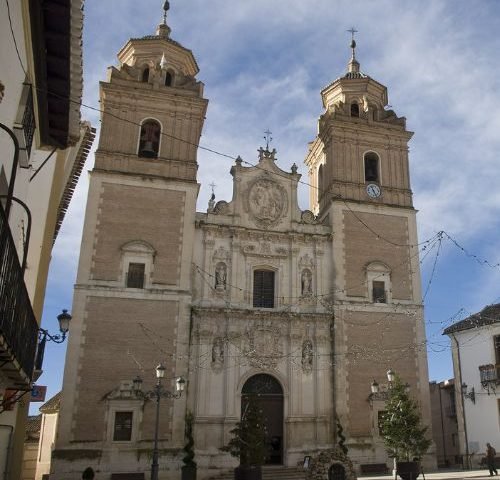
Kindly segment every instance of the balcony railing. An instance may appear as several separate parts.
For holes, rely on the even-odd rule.
[[[483,386],[491,383],[495,383],[500,382],[500,364],[488,364],[479,366],[480,380]]]
[[[13,387],[28,386],[32,378],[38,334],[38,327],[24,281],[23,274],[18,255],[6,216],[2,205],[0,205],[0,364],[2,369],[12,381]]]

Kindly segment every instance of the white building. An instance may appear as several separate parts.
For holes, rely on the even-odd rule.
[[[20,479],[27,412],[31,386],[41,373],[35,366],[35,355],[52,248],[94,136],[94,130],[80,119],[80,105],[82,93],[82,0],[51,0],[40,2],[17,0],[0,4],[0,163],[0,302],[0,399],[4,400],[6,395],[14,401],[0,407],[0,472],[4,472],[4,478]],[[48,329],[54,330],[55,322]]]
[[[457,412],[459,437],[462,454],[469,456],[472,465],[478,465],[486,449],[486,442],[490,443],[500,452],[500,303],[486,307],[479,312],[445,329],[444,333],[451,338],[454,372],[455,376]]]

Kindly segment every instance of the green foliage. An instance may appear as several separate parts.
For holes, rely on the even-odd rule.
[[[381,422],[382,434],[388,454],[398,460],[402,460],[411,461],[416,458],[421,459],[431,445],[431,441],[426,437],[427,427],[422,426],[420,413],[417,404],[408,394],[405,386],[397,376],[389,392],[389,398],[386,405],[386,410]]]
[[[348,453],[348,448],[345,444],[345,440],[346,440],[345,436],[343,434],[343,428],[341,424],[339,419],[337,417],[337,428],[338,446],[346,456]]]
[[[230,432],[233,436],[226,446],[222,447],[221,450],[228,452],[233,456],[239,458],[241,466],[262,465],[265,461],[267,452],[266,441],[267,435],[263,413],[258,404],[255,396],[249,396],[244,409],[241,420]]]
[[[194,418],[192,412],[188,411],[185,417],[185,433],[186,443],[183,449],[185,455],[182,460],[186,467],[191,467],[195,468],[197,465],[195,461],[193,460],[195,455],[194,451],[193,426]]]

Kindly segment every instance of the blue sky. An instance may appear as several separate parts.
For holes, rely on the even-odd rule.
[[[500,260],[500,195],[499,182],[500,148],[500,33],[500,3],[494,0],[346,1],[322,0],[212,0],[171,0],[168,22],[172,30],[171,37],[193,51],[201,70],[197,78],[204,82],[209,105],[201,145],[254,163],[266,129],[273,131],[273,145],[278,151],[278,164],[287,171],[294,162],[307,182],[307,172],[303,165],[308,142],[315,138],[317,117],[322,113],[320,89],[345,72],[349,54],[350,34],[345,31],[355,25],[358,57],[362,71],[388,87],[389,103],[398,115],[407,117],[407,128],[416,133],[410,143],[410,163],[414,204],[417,209],[420,242],[444,230],[472,255],[496,265]],[[445,237],[438,254],[437,246],[426,257],[422,266],[423,292],[431,282],[424,302],[431,381],[453,377],[448,341],[441,334],[443,328],[491,303],[500,303],[500,267],[491,267],[469,256]],[[106,67],[117,64],[116,54],[129,38],[152,34],[162,17],[163,0],[86,0],[85,9],[84,54],[85,90],[84,103],[98,108],[98,81],[106,79]],[[62,308],[71,308],[88,182],[84,171],[54,250],[42,325],[52,331],[58,329],[55,318]],[[210,194],[209,183],[216,182],[216,200],[232,197],[231,159],[200,150],[198,159],[201,188],[197,210],[205,210]],[[48,396],[55,394],[61,386],[65,346],[48,344],[41,383],[49,386]],[[99,114],[83,106],[81,115],[99,129]],[[302,186],[299,197],[301,209],[308,208],[307,187]],[[91,154],[86,171],[92,168],[93,158]]]

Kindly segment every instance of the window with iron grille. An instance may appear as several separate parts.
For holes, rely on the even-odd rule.
[[[145,263],[129,263],[129,266],[127,274],[127,280],[126,284],[128,288],[144,288],[145,270]]]
[[[263,308],[274,308],[275,271],[265,270],[254,270],[253,295],[253,306]]]
[[[385,286],[385,282],[381,281],[373,281],[372,284],[372,288],[373,302],[376,303],[387,303],[386,298]]]
[[[130,441],[132,437],[132,426],[133,412],[115,412],[115,418],[113,436],[113,441]]]

